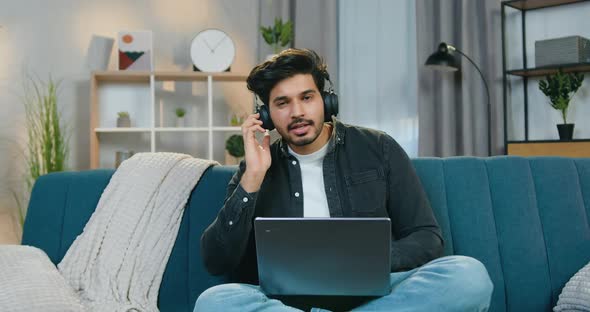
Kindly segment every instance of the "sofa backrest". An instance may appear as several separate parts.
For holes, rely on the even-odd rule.
[[[484,263],[494,284],[494,289],[490,311],[551,311],[563,286],[575,272],[590,260],[590,159],[542,158],[505,157],[479,158],[462,157],[441,159],[420,158],[413,161],[444,234],[446,253],[473,256]]]
[[[495,286],[490,311],[550,311],[566,281],[590,259],[590,159],[528,158],[502,156],[490,158],[459,157],[453,158],[418,158],[412,160],[428,196],[445,238],[445,253],[472,256],[484,263]],[[113,173],[112,169],[50,174],[40,178],[35,185],[31,198],[23,235],[23,244],[37,246],[44,250],[54,263],[58,263],[92,214],[103,190]],[[160,311],[191,311],[199,294],[207,288],[225,281],[223,277],[211,277],[202,266],[199,242],[201,234],[213,220],[223,203],[227,184],[237,167],[218,166],[208,169],[192,193],[180,227],[179,233],[163,278],[159,298]]]
[[[102,193],[115,170],[92,170],[89,171],[53,173],[40,177],[35,184],[31,197],[24,227],[22,244],[35,246],[44,250],[55,264],[59,263],[77,236],[82,233],[83,229],[96,207]],[[161,284],[158,302],[161,312],[192,312],[197,297],[207,288],[225,282],[224,277],[215,277],[208,274],[202,263],[200,251],[200,235],[214,219],[225,198],[227,184],[238,167],[232,166],[216,166],[208,169],[192,192],[182,219],[177,238],[167,265]]]

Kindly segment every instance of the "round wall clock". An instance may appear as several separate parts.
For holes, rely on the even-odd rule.
[[[190,51],[191,58],[193,63],[198,70],[205,72],[222,72],[227,70],[233,62],[235,55],[235,45],[231,38],[224,32],[218,29],[205,29],[197,34],[192,41]]]

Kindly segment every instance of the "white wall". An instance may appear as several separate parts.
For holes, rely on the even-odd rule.
[[[394,137],[410,156],[417,156],[418,148],[417,86],[416,53],[415,3],[411,0],[398,1],[378,0],[357,1],[353,0],[340,0],[339,5],[339,66],[340,74],[339,95],[341,119],[345,122],[382,130]]]
[[[195,34],[204,28],[215,27],[226,31],[235,41],[237,52],[232,71],[247,73],[257,61],[258,19],[258,0],[176,0],[172,1],[154,0],[50,0],[0,0],[0,93],[0,209],[15,206],[9,191],[19,186],[24,167],[21,151],[25,147],[24,109],[19,99],[22,92],[23,71],[27,71],[43,78],[50,76],[63,80],[58,102],[71,134],[70,144],[71,152],[69,165],[71,169],[86,169],[89,165],[89,84],[90,71],[87,55],[92,36],[97,35],[115,38],[119,30],[152,30],[154,38],[154,58],[156,70],[186,70],[190,68],[189,45]],[[109,69],[117,69],[116,43],[110,61]]]
[[[538,40],[568,36],[577,35],[590,39],[590,3],[575,4],[530,11],[526,12],[526,33],[527,67],[535,67],[535,54],[534,43]],[[548,99],[538,88],[539,78],[530,78],[528,84],[529,132],[529,139],[533,140],[548,139],[558,139],[558,133],[555,125],[563,122],[559,111],[554,110],[549,104]],[[508,111],[509,140],[524,140],[524,107],[523,86],[522,79],[509,76]],[[574,138],[590,138],[590,125],[587,121],[590,114],[590,75],[586,75],[582,86],[571,102],[568,114],[568,123],[575,123]],[[507,63],[508,69],[522,68],[522,46],[520,14],[515,10],[508,8],[506,33],[508,58]]]

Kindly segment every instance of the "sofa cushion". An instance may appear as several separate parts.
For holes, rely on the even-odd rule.
[[[560,295],[556,306],[554,309],[555,312],[568,311],[590,311],[590,263],[588,263],[571,278],[566,284]]]
[[[74,291],[60,274],[55,266],[43,251],[35,247],[14,245],[0,245],[0,275],[2,279],[0,286],[0,311],[27,312],[41,311],[46,312],[84,311],[83,307]]]

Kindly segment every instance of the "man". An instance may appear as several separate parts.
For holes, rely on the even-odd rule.
[[[211,274],[228,274],[239,283],[220,285],[207,290],[197,299],[195,311],[294,311],[316,307],[340,310],[423,311],[485,311],[488,307],[493,287],[484,266],[475,259],[459,256],[437,258],[442,255],[443,243],[441,232],[420,182],[407,155],[394,139],[383,132],[344,124],[335,118],[326,118],[323,94],[325,81],[329,78],[325,65],[315,52],[308,50],[289,49],[254,68],[247,79],[248,88],[262,100],[271,122],[266,121],[265,127],[275,127],[281,138],[271,145],[268,133],[263,127],[260,113],[250,115],[242,126],[245,149],[245,159],[229,184],[226,200],[217,217],[200,238],[205,265]],[[259,217],[386,217],[391,218],[392,236],[391,279],[392,293],[376,299],[360,298],[269,298],[259,289],[253,229],[253,219]],[[256,137],[256,132],[265,133],[260,143]]]

